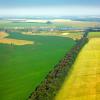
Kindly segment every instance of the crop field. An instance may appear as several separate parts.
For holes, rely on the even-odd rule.
[[[97,37],[100,38],[100,32],[90,32],[89,35],[90,39],[91,38]]]
[[[16,39],[12,39],[2,38],[4,39],[0,39],[0,43],[5,44],[17,45],[21,45],[34,44],[34,42],[32,41],[20,40]]]
[[[0,32],[0,40],[1,42],[3,40],[1,39],[16,40],[18,43],[18,40],[22,40],[25,44],[25,41],[29,41],[33,42],[33,43],[25,45],[15,45],[13,40],[11,43],[7,43],[10,41],[6,41],[6,43],[0,43],[0,100],[26,100],[28,97],[39,84],[43,81],[45,77],[48,73],[49,71],[53,70],[55,64],[57,64],[60,59],[71,49],[74,44],[75,46],[75,42],[73,39],[66,37],[54,36],[36,35],[27,35],[23,34],[20,32],[14,32],[4,33]]]
[[[6,38],[10,35],[9,34],[4,32],[0,32],[0,43],[3,44],[18,45],[22,45],[33,44],[35,43],[33,41],[21,40],[9,38]]]
[[[31,23],[28,19],[28,22],[23,22],[11,21],[7,20],[9,21],[0,21],[0,100],[26,100],[30,95],[36,88],[45,78],[50,71],[54,69],[54,67],[65,55],[65,54],[69,52],[72,47],[76,44],[76,40],[81,39],[83,35],[83,28],[82,30],[78,29],[74,30],[59,30],[62,28],[67,28],[64,26],[71,27],[69,26],[74,27],[84,28],[85,26],[88,27],[90,26],[93,27],[96,25],[100,25],[98,22],[88,22],[70,21],[64,22],[64,20],[53,20],[52,23],[42,22],[34,22],[32,19]],[[99,36],[99,33],[95,32],[91,32],[89,35],[90,39],[91,39],[88,45],[91,44],[92,39],[90,38],[93,37]],[[65,96],[64,92],[59,92],[59,93],[56,98],[56,100],[62,100],[61,98]],[[81,68],[77,66],[78,67],[76,71],[78,72],[79,71],[84,73],[86,72],[82,71],[83,67],[81,67]],[[67,86],[65,85],[70,83],[69,87],[70,86],[72,85],[70,81],[73,78],[68,78],[70,79],[68,83],[65,82],[63,86]],[[90,52],[94,52],[97,47],[95,47],[97,43],[93,44],[94,46],[89,46],[92,47],[94,51]],[[51,30],[42,30],[37,30],[38,28],[47,29],[45,28],[50,28]],[[85,55],[84,50],[85,49],[83,49],[80,54],[79,56],[83,54],[84,55]],[[95,42],[96,40],[99,46],[99,39],[98,41],[96,37]],[[74,67],[78,61],[77,59],[75,63]],[[89,68],[87,71],[91,72]],[[77,81],[78,79],[75,81],[78,86]],[[70,97],[73,94],[69,94]],[[61,91],[66,91],[62,89]],[[79,78],[81,79],[81,75]],[[87,80],[89,79],[87,76]],[[73,90],[71,91],[74,91],[74,87]],[[87,47],[88,46],[84,47],[87,48]],[[74,72],[74,71],[75,70],[71,71]],[[92,80],[93,79],[89,80],[92,81]],[[78,91],[77,88],[76,91]],[[85,66],[84,69],[85,71]],[[67,90],[66,93],[68,92]],[[63,95],[62,97],[60,96]]]
[[[86,21],[88,22],[80,21],[75,21],[69,20],[71,21],[65,20],[57,19],[59,20],[50,20],[51,23],[49,25],[46,20],[45,22],[44,20],[39,22],[37,19],[37,21],[33,20],[29,21],[31,20],[22,21],[24,22],[20,21],[9,21],[11,20],[6,21],[8,20],[0,21],[0,28],[3,29],[1,28],[6,28],[10,29],[13,28],[17,28],[15,29],[22,27],[27,28],[31,28],[29,27],[34,28],[43,27],[52,28],[56,28],[67,27],[65,26],[70,27],[75,27],[79,28],[90,27],[100,26],[100,23],[98,22],[90,22]]]
[[[4,38],[8,36],[9,36],[9,34],[5,32],[0,32],[0,39]]]
[[[38,33],[34,32],[21,32],[21,34],[28,35],[36,35],[49,36],[53,36],[66,37],[72,38],[74,40],[78,39],[78,40],[82,38],[83,34],[83,32],[79,32],[75,31],[77,32],[73,31],[75,32],[65,31],[58,31],[60,32],[56,31],[54,32],[42,32]]]
[[[79,54],[73,66],[73,67],[70,72],[68,77],[66,77],[64,84],[63,84],[61,89],[58,93],[55,98],[55,100],[100,100],[100,45],[99,47],[100,43],[100,38],[98,38],[98,36],[100,33],[100,32],[93,32],[91,33],[90,31],[89,36],[91,37],[91,35],[95,37],[93,38],[90,38],[89,42],[85,45]]]

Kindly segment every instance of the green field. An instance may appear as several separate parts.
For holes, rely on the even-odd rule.
[[[71,39],[66,37],[48,36],[32,35],[34,36],[23,35],[19,33],[15,32],[13,32],[7,37],[10,38],[17,39],[30,40],[35,42],[35,44],[31,45],[26,45],[20,46],[5,44],[0,44],[0,100],[26,100],[28,97],[36,87],[36,86],[40,84],[40,82],[44,80],[45,76],[47,75],[49,71],[53,69],[54,65],[58,63],[58,62],[72,47],[75,43],[75,41]]]
[[[89,35],[90,39],[91,38],[97,37],[100,38],[100,32],[90,32]]]
[[[59,24],[55,23],[51,24],[43,23],[38,22],[40,23],[34,22],[0,22],[0,26],[1,30],[2,28],[6,28],[9,29],[17,27],[18,28],[22,27],[26,28],[37,27],[37,28],[42,27],[54,28],[54,27],[58,28],[65,27],[65,25],[63,24]]]

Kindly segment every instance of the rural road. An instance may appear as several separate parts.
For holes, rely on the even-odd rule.
[[[100,38],[93,38],[89,40],[89,41],[83,48],[79,54],[76,60],[74,66],[73,64],[73,68],[70,74],[66,79],[61,89],[58,93],[56,97],[55,96],[55,100],[100,100]]]

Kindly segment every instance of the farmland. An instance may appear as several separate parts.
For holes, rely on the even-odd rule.
[[[85,28],[91,26],[91,27],[95,27],[96,25],[100,25],[100,23],[96,22],[88,22],[72,21],[58,20],[54,20],[50,22],[39,20],[36,22],[33,20],[28,20],[24,22],[16,21],[4,20],[6,21],[0,21],[0,100],[26,100],[30,95],[36,88],[43,81],[50,71],[53,71],[56,64],[58,64],[61,59],[69,52],[76,43],[76,40],[80,40],[82,38],[83,34]],[[60,100],[62,99],[58,99],[59,97],[59,93],[56,100]],[[90,38],[95,33],[91,33]]]
[[[9,39],[24,40],[36,42],[34,44],[20,45],[21,46],[9,44],[5,43],[4,44],[0,43],[0,99],[3,100],[25,100],[33,91],[36,87],[36,86],[40,84],[42,80],[43,80],[50,70],[52,70],[54,66],[72,47],[75,43],[75,42],[73,39],[65,37],[50,36],[40,35],[25,35],[20,32],[11,32],[7,33],[10,34],[5,38]],[[3,36],[2,34],[1,36]]]
[[[100,23],[98,22],[90,22],[86,21],[88,22],[81,21],[77,21],[69,20],[71,21],[67,20],[63,20],[59,19],[50,20],[49,19],[50,23],[48,23],[48,20],[40,20],[42,21],[36,20],[29,20],[25,19],[25,21],[21,20],[20,21],[12,20],[7,20],[1,21],[0,19],[0,29],[6,28],[9,29],[16,28],[14,29],[23,28],[61,28],[62,27],[67,28],[65,27],[72,28],[70,27],[75,28],[80,28],[91,27],[100,26]]]
[[[0,43],[2,44],[6,44],[17,45],[21,45],[34,44],[34,42],[33,41],[21,40],[16,39],[6,38],[10,35],[9,34],[4,32],[0,32]]]
[[[90,32],[89,34],[89,38],[95,38],[93,37],[100,38],[100,32]]]
[[[68,77],[66,77],[65,82],[63,84],[61,89],[58,93],[55,98],[55,100],[99,100],[100,98],[100,68],[99,69],[100,63],[100,38],[98,38],[98,35],[100,35],[100,32],[90,32],[89,35],[89,37],[93,37],[89,39],[89,41],[84,47],[79,54],[73,66],[73,67],[69,73]]]

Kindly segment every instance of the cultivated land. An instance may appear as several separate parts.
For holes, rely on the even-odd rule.
[[[6,30],[7,32],[8,33],[0,32],[0,81],[0,100],[26,100],[35,89],[45,78],[50,71],[54,69],[54,67],[63,57],[76,43],[74,40],[79,39],[81,38],[83,34],[82,32],[78,30],[74,31],[73,30],[69,31],[65,31],[59,30],[60,28],[73,27],[78,28],[78,27],[82,28],[91,26],[92,27],[97,26],[95,25],[100,26],[100,23],[96,22],[87,22],[73,21],[67,20],[67,22],[63,20],[59,19],[60,20],[53,20],[53,23],[49,23],[41,21],[36,22],[28,20],[23,22],[19,21],[8,21],[10,20],[4,21],[0,21],[0,31],[2,31]],[[50,28],[51,30],[42,31],[40,30],[37,31],[38,28],[41,28],[45,30],[46,28]],[[53,28],[55,28],[58,30],[53,30]]]
[[[86,22],[82,21],[76,21],[68,20],[60,19],[56,19],[54,20],[50,20],[51,24],[46,23],[49,21],[47,20],[29,20],[21,21],[11,20],[13,21],[8,20],[0,21],[0,28],[10,28],[8,29],[15,28],[16,29],[24,27],[25,28],[31,28],[29,27],[34,28],[42,27],[47,28],[56,28],[67,27],[65,26],[70,27],[75,27],[79,28],[90,27],[100,26],[100,23],[98,22],[94,22],[84,21]]]
[[[93,37],[100,38],[100,32],[90,32],[89,34],[89,38],[95,38]]]
[[[11,39],[3,38],[5,39],[0,39],[0,45],[1,43],[4,44],[17,45],[26,45],[33,44],[35,43],[31,41],[21,40],[15,39]]]
[[[0,32],[0,39],[4,38],[8,36],[9,36],[9,34],[4,32]]]
[[[9,36],[6,38],[10,39],[23,40],[32,41],[36,44],[18,46],[14,45],[6,44],[1,44],[0,42],[0,100],[26,100],[28,97],[34,90],[44,79],[48,73],[49,71],[53,70],[55,64],[57,64],[60,59],[72,48],[75,43],[75,42],[73,39],[65,37],[50,36],[32,35],[24,35],[20,33],[22,32],[9,32]]]
[[[47,32],[23,32],[20,34],[29,35],[36,35],[49,36],[53,36],[66,37],[72,38],[74,40],[78,40],[82,38],[83,34],[83,32],[81,32],[77,30],[78,31],[61,31]]]
[[[16,39],[6,38],[10,35],[9,34],[4,32],[0,32],[0,44],[4,44],[17,45],[23,45],[34,44],[34,42],[33,41],[21,40]]]
[[[61,89],[58,93],[56,97],[55,96],[55,100],[100,100],[100,45],[99,47],[100,43],[100,38],[96,37],[92,38],[90,38],[89,42],[84,46],[82,50],[79,54],[68,77],[66,77],[65,81]],[[93,32],[95,33],[90,33],[89,36],[94,35],[92,36],[99,34],[100,34],[100,32]]]

